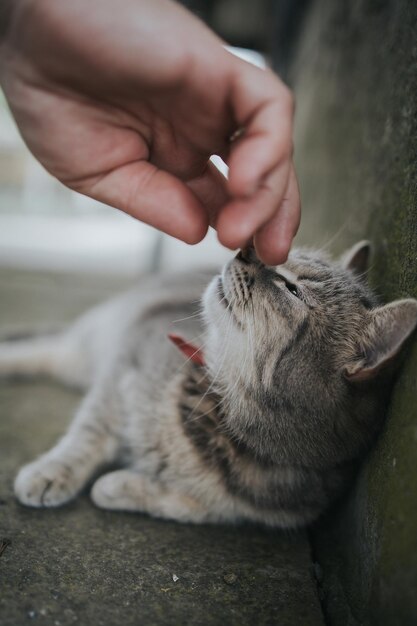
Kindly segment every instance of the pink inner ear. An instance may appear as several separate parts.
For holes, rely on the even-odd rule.
[[[169,333],[168,337],[179,349],[188,359],[192,361],[201,366],[205,366],[205,361],[203,356],[202,349],[189,342],[185,340],[180,336],[175,334]]]

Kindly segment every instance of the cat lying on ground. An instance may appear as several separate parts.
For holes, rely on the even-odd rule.
[[[196,343],[192,336],[201,331],[199,316],[192,314],[202,290],[202,276],[150,277],[134,290],[87,313],[64,333],[0,344],[0,375],[49,375],[88,391],[67,433],[50,451],[21,469],[14,484],[18,501],[32,507],[56,507],[72,499],[107,466],[118,464],[121,469],[105,473],[93,483],[91,497],[96,505],[102,508],[145,512],[155,516],[193,522],[231,522],[249,520],[279,527],[297,527],[313,521],[344,489],[361,456],[371,444],[381,426],[397,357],[417,322],[417,300],[407,299],[380,306],[363,280],[370,245],[363,241],[346,254],[343,262],[333,264],[319,252],[293,251],[285,265],[270,268],[259,262],[251,248],[240,252],[207,286],[203,298],[204,333]],[[186,339],[171,334],[175,347],[166,337],[174,318],[187,318],[182,321]]]

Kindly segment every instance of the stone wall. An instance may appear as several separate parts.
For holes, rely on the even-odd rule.
[[[413,0],[317,0],[311,7],[293,70],[293,79],[297,100],[296,156],[305,214],[297,242],[326,246],[336,254],[359,239],[370,238],[375,248],[370,280],[384,300],[417,295],[417,3]],[[405,626],[417,623],[417,342],[414,338],[388,409],[386,426],[375,448],[365,463],[348,498],[311,532],[325,611],[331,625],[392,625]]]

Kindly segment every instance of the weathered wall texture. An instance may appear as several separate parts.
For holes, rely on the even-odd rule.
[[[294,71],[297,105],[296,155],[304,206],[304,217],[299,243],[324,244],[337,253],[360,238],[370,238],[376,248],[370,280],[385,300],[417,295],[417,5],[414,0],[317,0],[309,14]],[[348,499],[313,531],[316,556],[323,572],[323,604],[332,625],[417,625],[417,342],[415,337],[390,405],[385,429],[376,447],[363,467],[358,480]]]

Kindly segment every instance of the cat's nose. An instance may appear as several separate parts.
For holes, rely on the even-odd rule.
[[[248,265],[251,264],[260,264],[260,262],[256,255],[255,249],[249,246],[241,249],[237,254],[235,258],[243,263]]]

